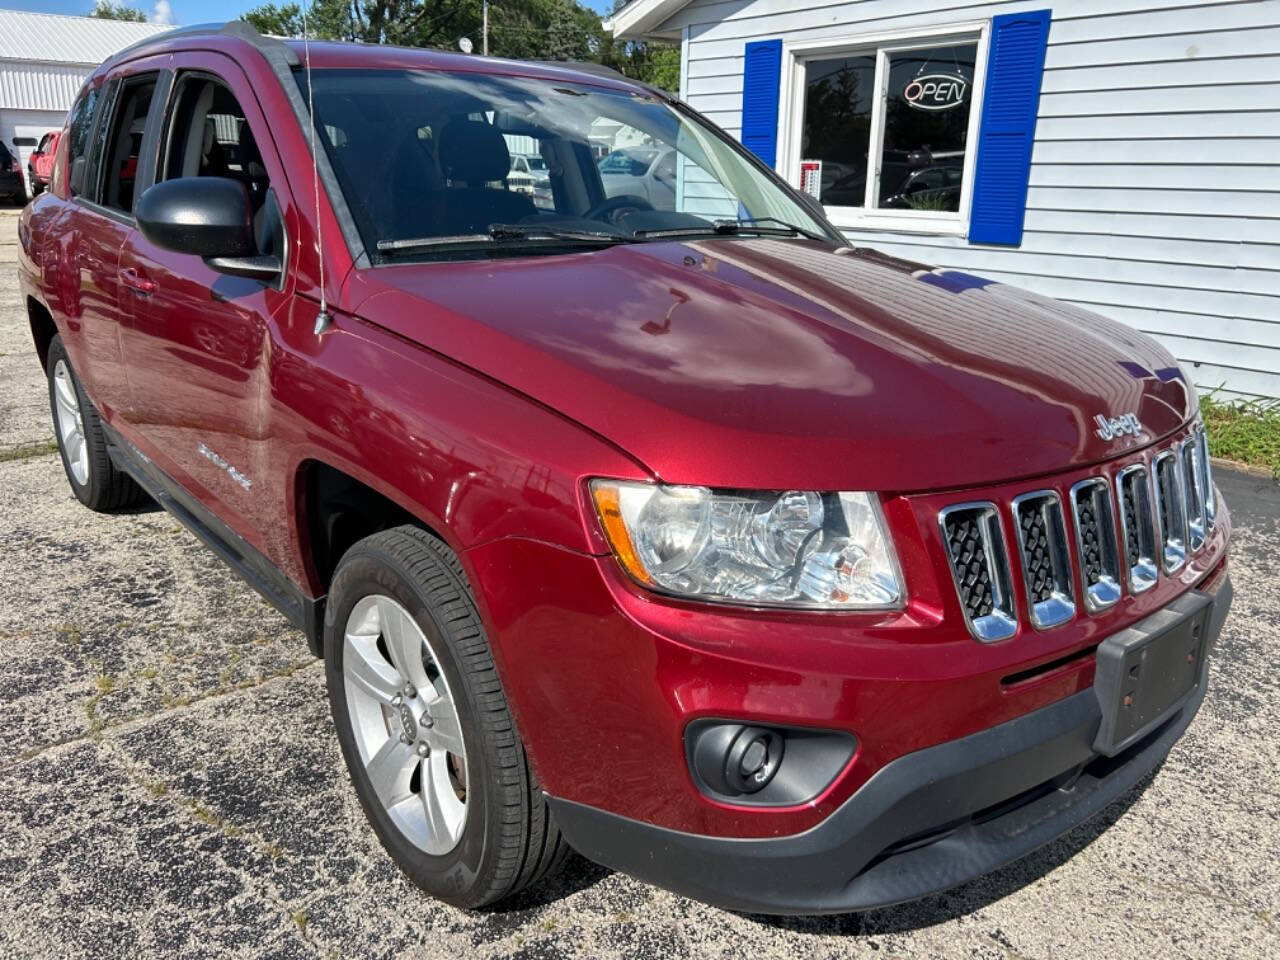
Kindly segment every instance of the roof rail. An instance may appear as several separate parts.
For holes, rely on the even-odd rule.
[[[224,35],[238,37],[247,41],[265,53],[269,51],[283,52],[292,67],[299,63],[296,53],[279,39],[262,35],[247,21],[235,21],[198,24],[180,27],[144,38],[118,51],[105,61],[109,63],[124,59],[139,51],[161,42],[187,37]]]

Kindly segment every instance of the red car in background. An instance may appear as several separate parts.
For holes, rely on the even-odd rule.
[[[28,162],[28,178],[32,197],[38,195],[48,188],[51,178],[56,154],[62,135],[61,131],[50,131],[42,137],[36,149],[30,156]]]

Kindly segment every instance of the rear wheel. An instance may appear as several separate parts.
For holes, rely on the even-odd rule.
[[[66,474],[74,494],[83,504],[99,512],[115,510],[144,501],[147,495],[128,475],[117,467],[108,454],[105,435],[98,415],[79,384],[60,336],[54,336],[48,348],[47,361],[50,401],[57,442]]]
[[[493,664],[491,652],[458,560],[441,542],[418,528],[398,527],[361,540],[345,554],[334,577],[324,623],[326,671],[331,707],[343,753],[361,805],[384,847],[405,873],[424,890],[459,907],[476,907],[499,900],[544,877],[561,863],[567,850],[529,766]]]

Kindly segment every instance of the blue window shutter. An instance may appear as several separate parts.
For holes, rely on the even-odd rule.
[[[776,167],[778,105],[782,44],[780,39],[746,43],[744,63],[741,142],[771,167]]]
[[[1049,10],[994,16],[992,24],[970,218],[969,242],[1017,246],[1021,243],[1038,107],[1051,15]]]

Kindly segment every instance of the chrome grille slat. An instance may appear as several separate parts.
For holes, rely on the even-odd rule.
[[[1167,450],[1154,457],[1152,474],[1156,505],[1155,515],[1158,522],[1162,569],[1167,573],[1173,573],[1183,568],[1187,558],[1187,522],[1180,459],[1173,451]]]
[[[999,515],[994,504],[987,502],[960,504],[944,509],[940,514],[940,526],[955,584],[967,624],[973,636],[981,642],[995,642],[1012,636],[1017,629],[1007,551]]]
[[[1190,553],[1196,553],[1203,549],[1206,541],[1206,511],[1207,507],[1197,438],[1193,436],[1178,445],[1178,454],[1187,520],[1187,546]]]
[[[1073,617],[1076,609],[1071,568],[1061,501],[1057,492],[1046,490],[1021,495],[1013,501],[1013,511],[1031,623],[1038,629],[1047,629],[1065,622]]]
[[[1157,558],[1157,545],[1148,471],[1144,464],[1135,464],[1120,471],[1117,477],[1118,500],[1120,509],[1122,535],[1125,545],[1125,558],[1129,590],[1135,595],[1146,591],[1155,585],[1158,577]]]
[[[1197,428],[1195,440],[1198,457],[1205,510],[1205,525],[1206,537],[1214,531],[1216,518],[1216,495],[1212,475],[1212,467],[1206,428],[1202,425]]]
[[[1077,549],[1082,579],[1082,591],[1086,609],[1094,614],[1114,605],[1121,597],[1119,555],[1110,486],[1106,479],[1098,477],[1079,482],[1072,487],[1070,494]]]

